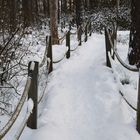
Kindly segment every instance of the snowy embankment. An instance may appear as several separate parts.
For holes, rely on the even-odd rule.
[[[112,70],[105,65],[105,48],[104,37],[103,35],[93,34],[90,38],[87,43],[85,43],[74,52],[72,52],[71,58],[68,60],[64,59],[63,61],[58,64],[54,64],[54,70],[49,77],[49,82],[46,91],[46,96],[44,100],[44,106],[41,114],[38,119],[38,129],[33,131],[28,128],[26,128],[20,140],[113,140],[139,140],[140,137],[135,129],[135,113],[126,103],[122,98],[119,93],[116,81],[112,72]],[[136,90],[133,91],[136,92]]]

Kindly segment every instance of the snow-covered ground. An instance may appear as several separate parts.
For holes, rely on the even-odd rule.
[[[94,140],[139,140],[140,137],[135,128],[136,123],[136,119],[135,112],[128,106],[119,93],[117,83],[111,68],[106,67],[105,56],[105,48],[104,35],[94,34],[89,38],[88,43],[85,43],[73,52],[70,59],[65,59],[59,63],[54,65],[54,70],[49,76],[48,84],[45,92],[45,96],[42,103],[42,109],[40,114],[38,118],[38,130],[32,130],[26,127],[20,139],[21,140]],[[137,80],[138,74],[126,72],[124,78],[128,77],[130,84],[124,86],[129,89],[129,93],[131,95],[125,94],[129,99],[133,96],[137,97]],[[126,53],[127,47],[123,46],[119,44],[119,52],[121,52],[121,56],[125,59],[124,57]],[[118,74],[123,75],[123,69],[118,64]],[[124,36],[128,35],[128,31],[125,35]],[[132,100],[135,101],[135,105],[137,100]],[[124,76],[120,76],[121,78]]]

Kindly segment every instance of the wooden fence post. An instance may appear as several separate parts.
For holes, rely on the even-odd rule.
[[[89,27],[89,36],[93,35],[92,34],[92,27],[91,22],[90,20]]]
[[[114,51],[115,46],[116,48],[117,42],[117,26],[114,26],[113,31],[113,42],[114,46],[113,51]],[[113,59],[115,59],[115,53],[113,52]]]
[[[38,104],[38,73],[39,63],[35,61],[31,61],[30,63],[29,61],[28,70],[28,76],[32,77],[31,78],[31,84],[28,95],[28,99],[29,99],[31,98],[34,104],[33,110],[31,115],[30,116],[27,123],[27,126],[32,129],[37,129],[37,120],[38,106],[37,108]]]
[[[66,58],[69,59],[70,57],[70,31],[68,31],[66,35],[66,45],[68,48],[68,50],[66,54]]]
[[[70,31],[72,27],[71,26],[71,22],[69,25],[69,31]]]
[[[85,30],[85,42],[87,42],[88,38],[88,23],[86,23]]]
[[[48,73],[51,73],[53,71],[53,56],[52,56],[52,43],[51,43],[51,36],[49,36],[49,45],[48,46],[47,58],[49,58],[50,60],[49,64],[50,65],[48,69]],[[46,41],[48,41],[46,40]],[[46,38],[47,39],[47,38]]]
[[[81,46],[82,44],[82,27],[80,25],[79,30],[77,34],[79,43],[78,45]]]
[[[111,39],[113,47],[112,50],[113,50],[112,55],[112,59],[114,60],[115,59],[114,46],[115,44],[116,46],[115,42],[115,38],[114,34],[115,36],[115,31],[113,29],[112,31],[110,30],[109,32]]]
[[[107,29],[105,27],[105,39],[106,53],[106,65],[109,67],[111,67],[111,64],[109,59],[108,52],[112,53],[111,52],[111,49],[109,39],[107,32]]]
[[[138,95],[137,108],[137,117],[136,128],[139,134],[140,134],[140,68],[139,70],[139,78],[138,91]]]

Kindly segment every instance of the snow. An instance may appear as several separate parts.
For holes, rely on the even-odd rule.
[[[34,106],[33,100],[30,98],[29,97],[27,108],[28,108],[28,112],[29,114],[33,112],[32,111]]]
[[[44,98],[42,111],[38,117],[38,130],[32,130],[26,127],[20,139],[21,140],[94,140],[135,140],[139,140],[140,137],[135,128],[136,126],[136,115],[134,111],[128,106],[119,93],[118,86],[118,82],[127,78],[129,79],[129,85],[121,85],[130,90],[129,94],[124,94],[129,99],[133,99],[137,97],[137,82],[138,74],[129,72],[121,67],[118,62],[115,64],[114,68],[118,76],[118,81],[114,78],[114,74],[111,68],[106,67],[105,54],[105,48],[104,35],[94,34],[89,38],[88,43],[83,43],[83,45],[78,47],[71,55],[71,59],[65,59],[59,63],[54,65],[54,70],[49,76]],[[126,56],[126,47],[118,46],[122,56]],[[58,50],[55,53],[56,57],[57,61],[63,53]],[[124,36],[128,34],[123,32]],[[127,57],[123,57],[123,61],[124,59]],[[136,103],[136,100],[132,101]]]
[[[31,63],[30,70],[32,70],[33,71],[35,67],[35,62],[32,61]]]

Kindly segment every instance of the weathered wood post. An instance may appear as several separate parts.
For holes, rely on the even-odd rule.
[[[92,34],[92,25],[90,20],[89,27],[89,36],[93,35]]]
[[[52,49],[51,36],[49,36],[49,43],[48,47],[47,58],[49,59],[49,63],[47,59],[47,61],[49,66],[48,69],[48,73],[51,73],[53,70],[53,58]],[[47,38],[46,36],[46,40],[47,42]]]
[[[117,45],[117,31],[118,27],[115,23],[113,31],[113,36],[114,40],[113,38],[114,49]],[[114,56],[113,56],[115,60],[115,53],[113,53]],[[114,51],[114,50],[113,49],[113,51]]]
[[[139,70],[139,78],[138,91],[138,95],[137,108],[137,117],[136,128],[139,134],[140,134],[140,68]]]
[[[109,67],[111,67],[111,64],[109,59],[108,52],[112,53],[111,52],[111,48],[110,45],[109,38],[106,26],[105,28],[105,39],[106,53],[106,65]]]
[[[68,47],[68,50],[66,54],[66,58],[69,59],[70,57],[70,31],[68,31],[66,35],[66,47]]]
[[[85,30],[85,42],[87,42],[88,38],[88,23],[86,23]]]
[[[28,95],[28,99],[29,99],[31,98],[34,104],[33,110],[32,113],[29,118],[27,124],[27,126],[31,128],[32,129],[37,129],[37,121],[38,105],[38,77],[39,63],[35,61],[30,61],[28,67],[28,76],[32,77],[31,78],[31,84]]]
[[[110,30],[109,33],[111,38],[112,46],[113,47],[112,50],[113,50],[112,55],[112,59],[116,59],[115,58],[114,45],[116,45],[115,40],[115,35],[116,37],[115,33],[116,35],[115,31],[116,32],[113,28],[113,30]]]
[[[79,43],[78,45],[81,46],[82,44],[82,27],[80,26],[77,34]]]

